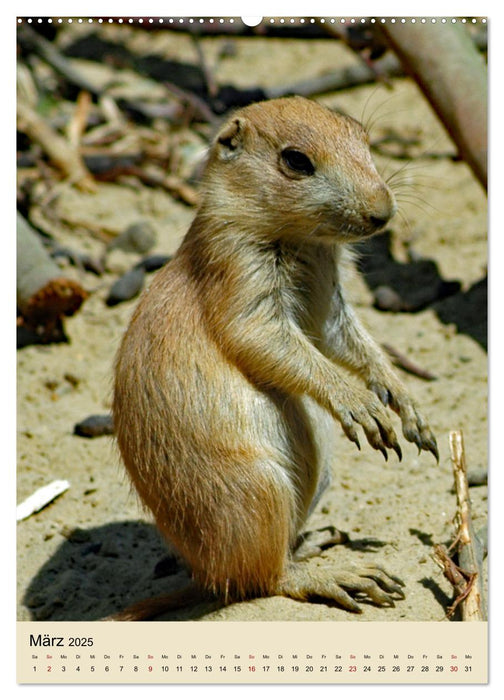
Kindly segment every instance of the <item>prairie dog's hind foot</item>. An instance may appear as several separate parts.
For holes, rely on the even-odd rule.
[[[315,568],[303,562],[294,562],[289,567],[279,583],[277,594],[303,601],[314,597],[323,598],[336,603],[350,612],[361,613],[363,609],[357,604],[356,599],[372,603],[381,607],[394,607],[397,600],[406,598],[402,589],[405,584],[398,578],[391,575],[381,568],[376,566],[366,566],[347,571],[332,573],[319,567]]]

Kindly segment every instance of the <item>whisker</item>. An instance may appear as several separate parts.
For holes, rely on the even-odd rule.
[[[380,102],[370,116],[366,123],[362,119],[362,123],[365,129],[366,133],[370,134],[376,127],[379,122],[382,121],[391,115],[395,115],[409,112],[410,108],[405,108],[401,110],[393,110],[391,109],[385,112],[379,112],[384,106],[388,106],[392,100],[400,99],[401,95],[398,93],[389,94],[388,97]],[[365,102],[365,107],[367,106],[371,98],[373,97],[377,90],[382,88],[382,86],[378,85]]]
[[[365,113],[371,101],[379,90],[383,88],[378,83],[370,93],[366,99],[362,108],[360,118],[360,122],[368,135],[370,132],[370,125],[365,116]],[[371,119],[378,109],[385,104],[389,100],[384,100],[373,110],[369,116],[369,119]],[[391,97],[387,98],[390,99]]]
[[[386,178],[386,183],[390,185],[394,178],[401,174],[405,173],[406,170],[411,170],[415,168],[424,167],[417,164],[412,161],[407,161],[400,167],[396,171]],[[391,162],[389,159],[389,163]]]
[[[408,232],[408,234],[410,238],[414,236],[414,233],[408,219],[402,210],[398,209],[397,214],[399,216]]]
[[[404,186],[415,187],[417,186],[422,188],[429,187],[434,187],[438,188],[438,184],[434,185],[430,183],[434,182],[432,177],[426,177],[421,179],[417,176],[413,179],[407,172],[402,179],[389,178],[387,182],[391,187],[398,188]],[[435,181],[438,182],[439,178]]]
[[[421,210],[424,214],[428,214],[427,210],[431,210],[431,214],[432,213],[442,214],[441,210],[430,202],[418,197],[416,198],[400,197],[396,198],[399,204],[407,204],[411,206],[414,206]]]

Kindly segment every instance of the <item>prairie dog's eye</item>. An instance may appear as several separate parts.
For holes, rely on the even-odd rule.
[[[283,162],[293,171],[300,174],[308,176],[313,175],[315,171],[315,167],[311,161],[310,158],[300,151],[288,148],[282,151],[281,156]]]

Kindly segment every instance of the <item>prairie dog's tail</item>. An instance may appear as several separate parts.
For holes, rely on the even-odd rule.
[[[151,620],[162,614],[171,610],[176,610],[191,605],[213,599],[203,592],[195,583],[192,583],[181,590],[146,599],[133,604],[119,612],[104,618],[104,621],[146,621]]]

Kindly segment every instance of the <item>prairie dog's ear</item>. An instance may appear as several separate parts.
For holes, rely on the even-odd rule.
[[[218,134],[215,140],[215,146],[218,156],[222,160],[228,161],[237,157],[243,149],[244,141],[248,126],[246,121],[241,117],[237,117],[226,123]]]

